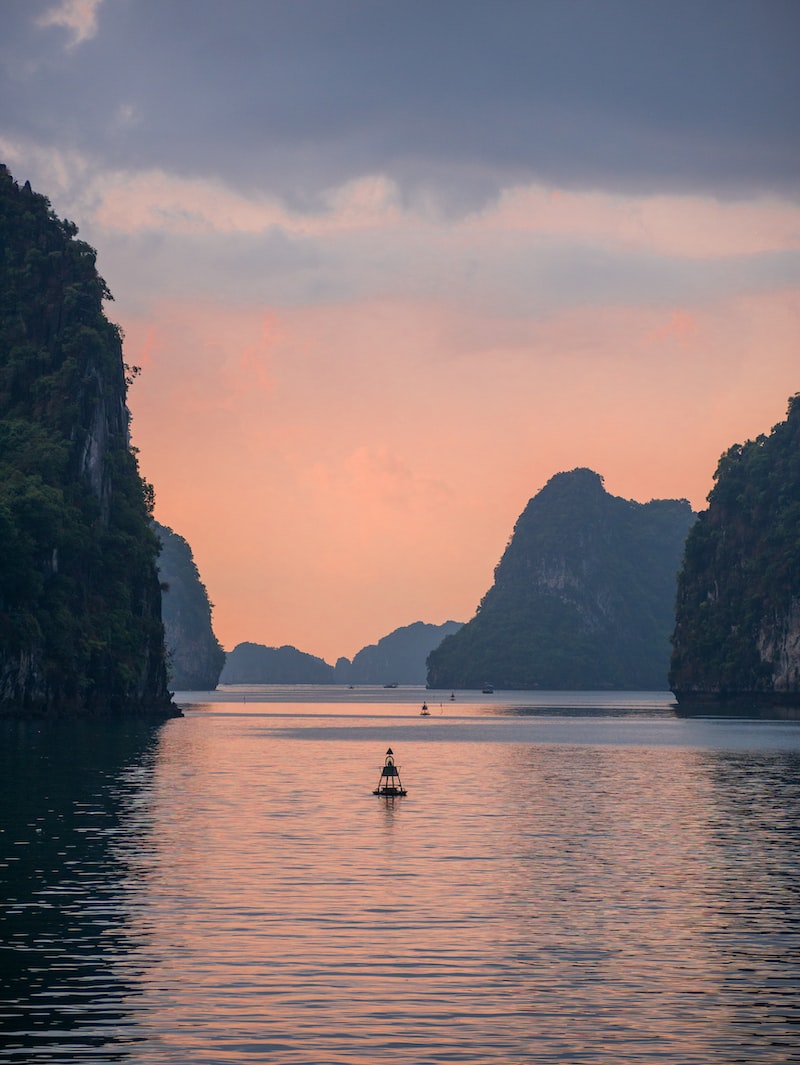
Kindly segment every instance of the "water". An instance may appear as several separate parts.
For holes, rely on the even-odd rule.
[[[420,689],[236,688],[192,697],[185,718],[164,723],[85,724],[0,722],[1,754],[0,1063],[242,1063],[666,1063],[672,1065],[800,1061],[800,722],[676,718],[667,694],[458,694],[454,701]],[[392,746],[408,796],[392,800],[373,796],[386,749]],[[426,697],[433,716],[418,716]]]

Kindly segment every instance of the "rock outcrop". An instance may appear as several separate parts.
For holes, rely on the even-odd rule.
[[[607,494],[600,476],[587,468],[555,475],[528,504],[495,571],[495,582],[481,603],[474,618],[428,657],[428,685],[433,688],[479,688],[487,684],[506,689],[666,689],[677,572],[686,535],[694,517],[687,500],[656,500],[643,504]]]
[[[160,589],[156,568],[158,544],[150,525],[152,489],[142,481],[130,443],[125,371],[120,330],[103,315],[102,302],[111,296],[95,268],[95,251],[77,238],[77,227],[54,216],[48,201],[25,184],[21,189],[0,165],[0,540],[0,711],[8,713],[176,713],[167,690]]]
[[[731,448],[721,457],[708,503],[688,537],[678,588],[670,683],[680,703],[745,700],[756,695],[761,702],[800,704],[800,393],[790,400],[787,419],[773,427],[770,434]]]
[[[155,522],[154,527],[162,547],[158,559],[158,571],[162,586],[162,613],[166,640],[169,686],[176,691],[208,691],[216,688],[225,660],[225,653],[213,631],[212,606],[196,565],[191,548],[187,541],[168,527]]]

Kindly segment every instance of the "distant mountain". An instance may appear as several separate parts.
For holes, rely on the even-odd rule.
[[[228,653],[220,679],[221,683],[322,684],[425,684],[426,658],[445,636],[458,630],[461,623],[450,621],[438,626],[421,622],[399,628],[372,645],[367,646],[357,653],[352,662],[341,657],[334,667],[317,657],[302,652],[291,646],[273,648],[253,643],[241,643]]]
[[[656,500],[643,504],[607,494],[600,476],[587,468],[556,474],[524,509],[496,571],[494,584],[482,601],[475,617],[428,657],[428,685],[433,688],[480,687],[487,682],[504,689],[666,689],[677,574],[686,534],[695,517],[687,500]]]
[[[212,606],[194,560],[190,544],[171,529],[156,522],[154,527],[162,547],[158,560],[159,577],[162,584],[162,613],[167,651],[169,684],[174,691],[214,690],[225,662],[225,653],[212,629]]]
[[[227,656],[219,681],[226,684],[247,683],[276,684],[329,684],[334,682],[334,668],[322,659],[300,651],[293,646],[269,647],[255,643],[245,642],[237,645]]]
[[[790,399],[787,419],[773,427],[770,434],[731,448],[720,458],[707,510],[702,512],[688,537],[679,581],[670,681],[680,703],[709,699],[732,699],[743,696],[766,697],[759,701],[800,703],[800,392]]]
[[[338,659],[335,669],[336,681],[340,683],[363,684],[382,684],[395,683],[407,685],[424,685],[426,681],[426,660],[431,651],[438,647],[445,637],[458,631],[463,623],[448,621],[440,625],[418,622],[396,629],[373,645],[366,646],[356,654],[351,663],[345,658]]]

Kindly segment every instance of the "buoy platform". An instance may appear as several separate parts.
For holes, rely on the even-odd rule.
[[[404,796],[408,793],[402,785],[399,774],[399,768],[394,761],[393,751],[390,747],[386,753],[384,764],[382,768],[377,788],[373,791],[373,795],[388,796]]]

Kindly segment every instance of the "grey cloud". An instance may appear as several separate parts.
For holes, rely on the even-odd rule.
[[[379,235],[338,235],[322,239],[290,236],[276,228],[263,235],[214,233],[179,236],[105,234],[99,266],[113,293],[121,293],[127,310],[141,310],[154,299],[152,277],[170,279],[163,291],[173,298],[206,299],[234,303],[293,307],[386,298],[456,303],[498,315],[537,319],[571,308],[613,304],[669,307],[686,306],[800,285],[800,252],[788,251],[714,259],[689,259],[605,247],[587,241],[519,240],[513,245],[485,243],[478,254],[466,257],[460,247],[428,241],[422,253],[415,239],[398,234],[389,241]]]
[[[270,188],[294,205],[315,209],[324,190],[360,173],[383,172],[395,178],[407,200],[425,200],[457,213],[485,201],[510,182],[536,180],[623,191],[702,191],[724,197],[770,192],[796,197],[800,192],[800,63],[800,6],[792,0],[548,0],[349,0],[325,3],[314,0],[116,0],[100,6],[98,35],[68,52],[63,31],[32,25],[48,3],[12,0],[0,7],[0,93],[5,101],[0,130],[92,153],[99,165],[129,167],[160,166],[185,175],[208,174],[243,189]],[[117,122],[120,113],[136,113],[137,123]]]

